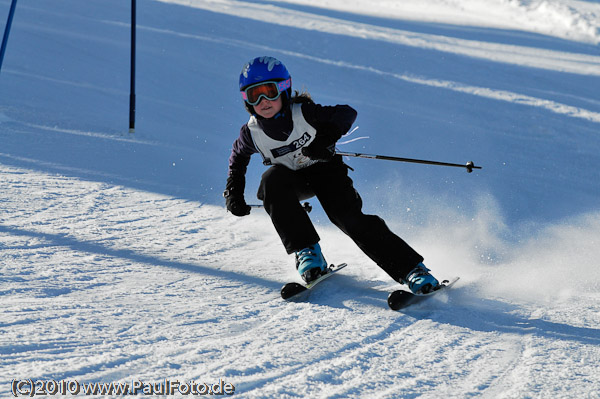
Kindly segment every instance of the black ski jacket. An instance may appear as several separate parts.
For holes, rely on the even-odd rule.
[[[343,135],[349,131],[357,116],[357,112],[348,105],[322,106],[308,99],[295,97],[291,102],[302,102],[302,113],[306,121],[315,128],[318,136],[326,136],[328,142],[335,143]],[[241,127],[239,137],[234,141],[232,150],[229,160],[228,176],[241,177],[245,176],[250,157],[258,151],[253,142],[249,127],[245,124]],[[257,117],[259,125],[270,138],[277,140],[285,141],[293,128],[292,113],[289,105],[275,117],[268,119]]]

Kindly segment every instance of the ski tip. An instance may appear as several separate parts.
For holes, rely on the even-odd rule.
[[[388,305],[391,310],[397,311],[406,306],[408,301],[413,294],[403,290],[398,290],[391,292],[388,296],[387,301]]]
[[[308,289],[304,286],[298,283],[292,282],[293,283],[288,283],[284,285],[281,289],[281,295],[282,299],[286,300],[293,297],[301,292],[302,292]]]

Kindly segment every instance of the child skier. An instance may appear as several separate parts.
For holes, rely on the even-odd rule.
[[[307,93],[292,95],[290,75],[284,64],[274,58],[265,56],[253,59],[244,66],[239,78],[239,86],[246,110],[251,114],[249,121],[242,126],[239,137],[234,141],[229,161],[228,177],[224,194],[227,209],[236,216],[248,215],[251,209],[244,200],[245,176],[251,155],[261,153],[265,165],[271,165],[262,176],[257,196],[261,200],[288,254],[295,253],[296,267],[304,281],[309,282],[320,276],[328,266],[319,246],[320,239],[309,217],[299,202],[316,195],[330,220],[356,243],[360,249],[396,281],[408,285],[412,293],[426,293],[440,285],[422,262],[424,258],[390,230],[379,216],[362,214],[362,200],[348,175],[348,166],[343,163],[341,156],[335,154],[335,142],[349,130],[357,117],[356,111],[348,105],[324,106],[314,103]]]

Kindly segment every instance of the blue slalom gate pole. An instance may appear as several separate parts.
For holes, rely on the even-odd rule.
[[[130,99],[129,122],[129,133],[135,133],[135,66],[136,44],[136,0],[132,0],[131,9],[131,39],[130,72]]]
[[[2,65],[4,56],[6,48],[12,22],[16,6],[16,4],[17,0],[12,0],[12,1],[5,30],[2,43],[0,50],[0,72]]]

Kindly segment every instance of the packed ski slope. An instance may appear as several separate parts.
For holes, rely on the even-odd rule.
[[[28,393],[29,380],[58,382],[58,388],[79,388],[78,396],[107,396],[87,383],[128,384],[140,394],[168,386],[192,387],[198,393],[207,388],[245,398],[465,398],[599,398],[600,377],[600,208],[600,133],[600,4],[596,1],[328,1],[138,0],[137,105],[136,133],[128,134],[129,68],[129,3],[115,0],[60,0],[18,3],[0,79],[0,397]],[[321,234],[323,251],[330,262],[349,262],[349,267],[327,281],[307,302],[285,303],[279,297],[279,287],[298,277],[267,216],[260,209],[241,219],[226,213],[222,198],[230,146],[247,117],[237,91],[237,77],[244,62],[263,53],[281,58],[292,72],[294,88],[307,90],[322,104],[348,103],[358,110],[357,130],[340,146],[343,150],[454,162],[473,161],[484,168],[469,175],[460,169],[348,158],[367,212],[378,214],[426,258],[426,263],[439,278],[461,276],[455,288],[401,314],[386,309],[386,294],[399,287],[361,253],[348,238],[331,226],[315,200],[312,216]],[[256,158],[248,171],[247,199],[251,204],[264,167]],[[0,0],[0,21],[8,12],[10,1]]]

